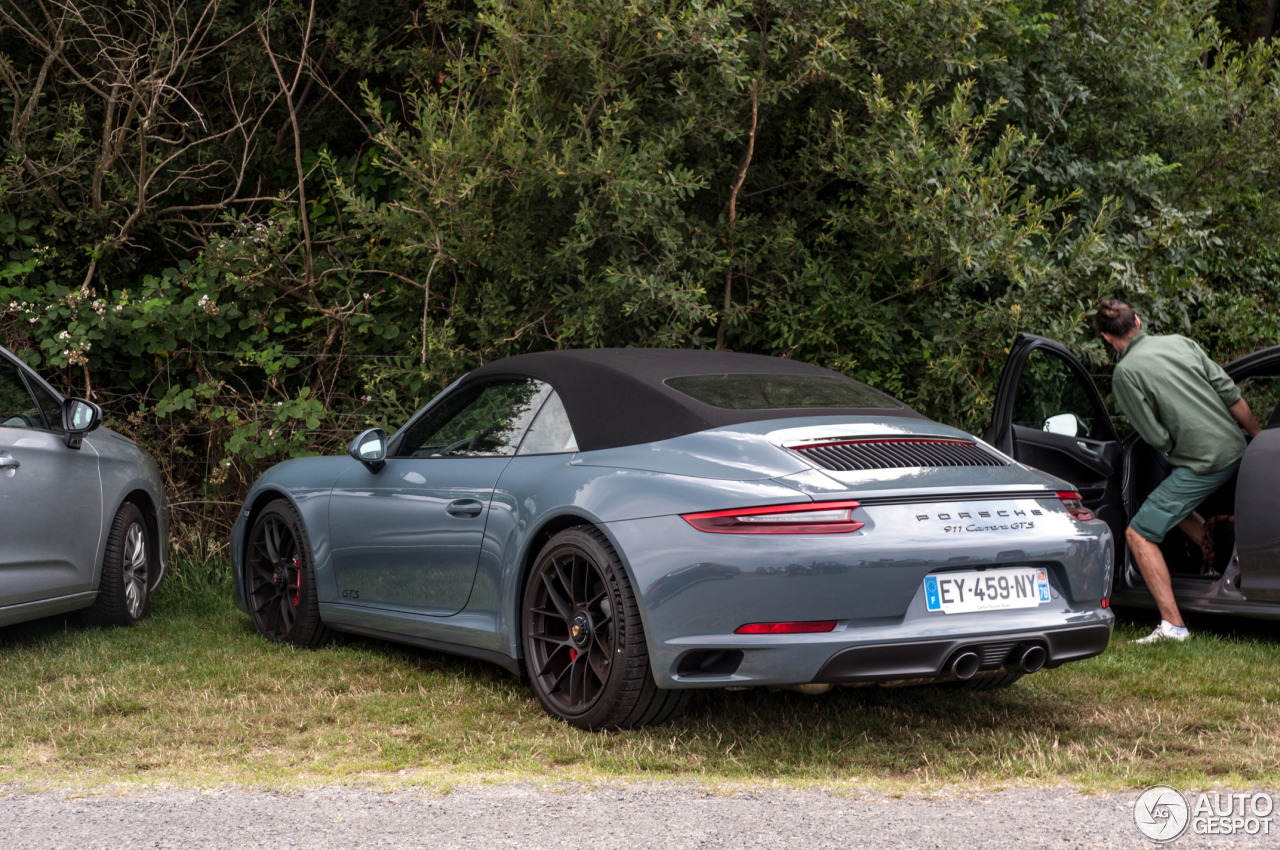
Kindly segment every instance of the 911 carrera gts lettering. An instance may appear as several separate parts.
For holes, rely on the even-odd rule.
[[[1010,524],[996,525],[984,525],[970,524],[967,526],[944,526],[942,530],[945,533],[972,532],[1009,530],[1030,530],[1035,528],[1035,523],[1031,521],[1025,522],[1015,522]]]

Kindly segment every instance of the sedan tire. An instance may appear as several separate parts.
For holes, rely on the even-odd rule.
[[[151,532],[142,511],[134,504],[126,502],[117,511],[106,542],[98,592],[92,607],[85,612],[85,619],[90,625],[105,626],[131,626],[146,617],[149,605],[149,593],[152,576],[152,562]]]
[[[526,663],[533,690],[545,710],[554,717],[587,730],[625,729],[667,722],[682,714],[692,693],[687,690],[664,690],[657,688],[650,666],[646,642],[636,597],[622,564],[607,538],[597,529],[585,526],[564,530],[552,538],[541,551],[526,581],[521,629]]]
[[[303,522],[290,502],[280,498],[266,506],[257,517],[250,533],[245,555],[245,586],[249,612],[257,633],[269,640],[307,647],[321,646],[333,635],[320,619],[312,553]]]

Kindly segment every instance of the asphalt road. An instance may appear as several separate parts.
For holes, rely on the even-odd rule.
[[[206,791],[174,790],[128,796],[80,796],[63,792],[30,793],[0,787],[0,845],[9,850],[57,848],[126,850],[130,848],[434,848],[703,848],[925,848],[1134,848],[1148,845],[1132,823],[1133,794],[1089,796],[1067,789],[1019,789],[988,793],[893,797],[878,795],[837,796],[817,791],[774,790],[718,796],[678,786],[638,785],[552,792],[519,785],[472,787],[437,796],[407,790],[394,793],[333,789],[282,794],[231,790]],[[1174,848],[1279,847],[1280,836],[1182,837]]]

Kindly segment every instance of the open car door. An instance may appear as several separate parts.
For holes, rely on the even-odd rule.
[[[1224,368],[1241,389],[1264,430],[1250,442],[1241,463],[1235,498],[1235,531],[1239,573],[1239,589],[1248,601],[1280,602],[1280,495],[1280,392],[1280,345],[1259,351],[1228,363]]]
[[[1099,392],[1082,363],[1061,344],[1039,336],[1020,334],[1012,347],[1000,382],[991,423],[982,436],[988,443],[1025,464],[1071,483],[1080,493],[1084,503],[1109,525],[1116,541],[1116,564],[1123,564],[1123,542],[1127,520],[1123,498],[1124,449]]]

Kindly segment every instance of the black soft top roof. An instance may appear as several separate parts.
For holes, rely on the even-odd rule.
[[[839,378],[865,388],[860,382],[818,366],[769,356],[700,350],[636,349],[576,349],[527,354],[496,360],[468,374],[461,384],[507,375],[529,376],[550,384],[561,396],[580,450],[588,451],[646,443],[739,423],[804,416],[859,415],[924,418],[904,405],[896,408],[799,408],[748,410],[726,409],[706,404],[667,386],[664,381],[674,377],[714,374],[789,374]]]

